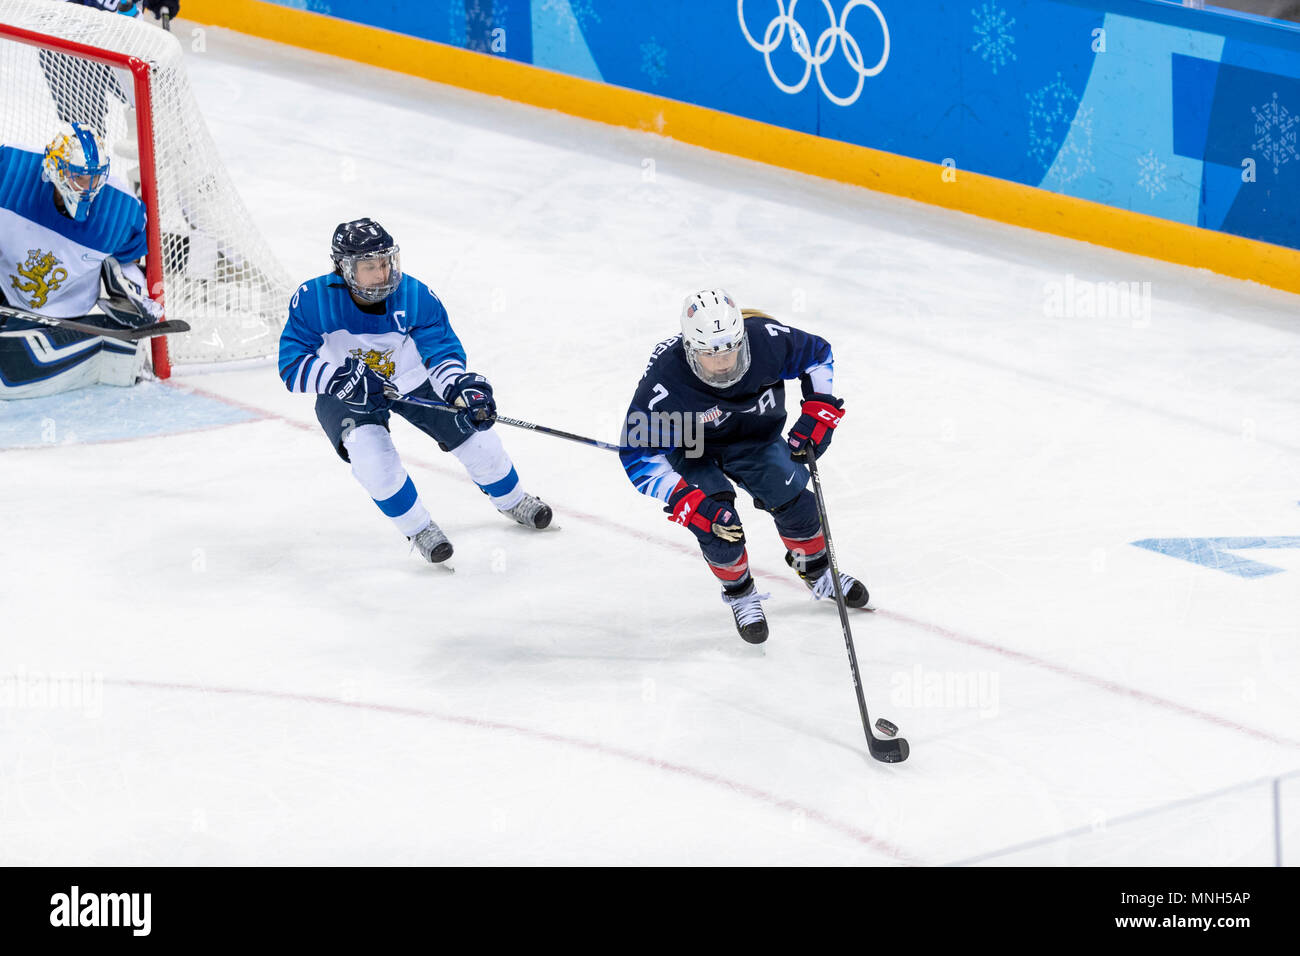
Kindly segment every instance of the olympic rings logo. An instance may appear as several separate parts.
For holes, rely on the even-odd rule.
[[[890,54],[890,35],[886,18],[873,0],[849,0],[837,20],[830,0],[821,0],[831,24],[818,38],[815,45],[809,42],[808,34],[795,18],[795,9],[800,0],[789,0],[788,13],[785,0],[777,0],[778,13],[767,25],[761,42],[757,41],[747,28],[744,13],[744,0],[737,0],[738,19],[745,38],[753,49],[764,54],[767,69],[775,85],[787,94],[797,94],[804,89],[815,70],[821,91],[834,103],[841,106],[850,106],[860,97],[866,78],[876,76],[885,68]],[[865,66],[860,45],[845,27],[850,13],[858,7],[866,7],[876,16],[883,34],[883,49],[879,61],[869,68]],[[856,88],[847,96],[838,96],[827,87],[821,68],[835,53],[842,40],[844,58],[858,76]],[[778,77],[772,64],[772,53],[782,46],[788,27],[792,49],[804,62],[803,76],[795,84],[787,84]]]

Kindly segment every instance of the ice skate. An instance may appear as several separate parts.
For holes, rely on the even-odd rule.
[[[453,548],[443,531],[431,520],[425,528],[409,539],[414,547],[425,560],[435,564],[440,563],[448,559],[453,554]]]
[[[525,493],[519,502],[509,509],[499,509],[501,513],[513,519],[521,525],[539,530],[548,527],[553,517],[552,509],[537,497]]]
[[[731,607],[737,630],[742,639],[751,644],[760,644],[766,641],[768,634],[768,628],[764,611],[761,604],[762,600],[767,599],[770,595],[758,593],[752,579],[747,588],[738,594],[729,595],[724,587],[722,594],[722,600]]]
[[[792,553],[787,551],[785,560],[788,565],[797,572],[817,601],[827,597],[834,599],[834,586],[829,561],[821,572],[809,574],[799,568],[797,560]],[[870,599],[868,590],[861,582],[844,572],[840,572],[840,581],[847,607],[860,608],[866,607]]]

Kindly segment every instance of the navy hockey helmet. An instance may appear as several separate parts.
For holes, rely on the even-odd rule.
[[[331,257],[337,273],[341,275],[353,296],[366,302],[375,303],[382,301],[395,291],[401,282],[400,250],[393,237],[379,224],[369,217],[337,225],[331,243]]]

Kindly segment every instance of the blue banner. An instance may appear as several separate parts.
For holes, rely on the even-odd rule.
[[[272,0],[278,3],[722,111],[786,128],[991,176],[1162,218],[1300,249],[1296,196],[1300,177],[1300,26],[1152,0],[669,0],[638,4],[624,0]]]

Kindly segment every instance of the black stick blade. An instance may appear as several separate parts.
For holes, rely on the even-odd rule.
[[[899,763],[907,760],[910,753],[910,748],[905,738],[897,738],[890,740],[881,740],[870,734],[869,739],[869,752],[874,759],[887,763]]]

